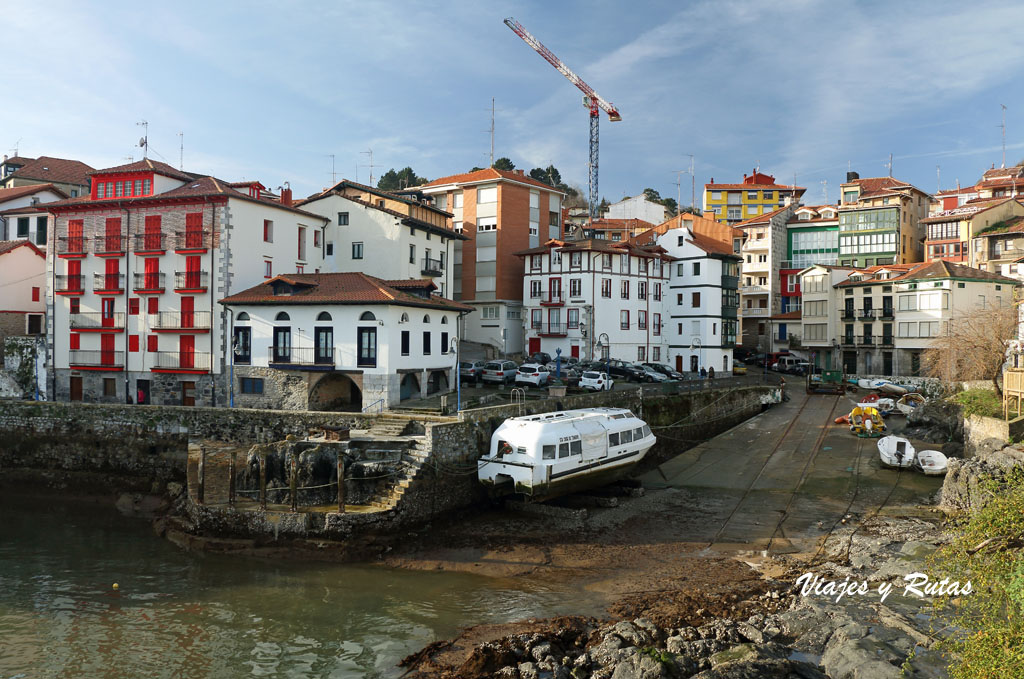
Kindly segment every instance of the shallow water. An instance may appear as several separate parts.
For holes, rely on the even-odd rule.
[[[124,518],[108,507],[0,498],[0,679],[52,677],[390,677],[401,675],[397,661],[434,640],[451,636],[462,626],[568,613],[598,613],[604,602],[581,600],[579,592],[523,581],[494,580],[471,575],[393,570],[374,567],[274,561],[185,553],[153,534],[147,522]]]

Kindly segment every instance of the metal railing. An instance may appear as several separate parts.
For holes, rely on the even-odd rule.
[[[384,399],[378,399],[378,400],[362,409],[362,413],[372,412],[374,408],[377,408],[376,412],[382,413],[384,409],[385,401]]]
[[[136,292],[143,291],[155,291],[164,289],[165,285],[165,273],[154,273],[133,273],[133,288]]]
[[[873,346],[875,342],[874,341],[874,337],[871,335],[864,335],[859,338],[858,344],[862,346]]]
[[[202,289],[205,290],[208,286],[208,272],[204,271],[187,271],[185,272],[175,272],[175,281],[174,286],[176,290],[181,290],[185,289],[192,290]]]
[[[146,252],[158,252],[166,250],[166,235],[161,232],[148,232],[150,233],[133,234],[133,247],[134,251],[139,253]]]
[[[125,324],[125,316],[124,312],[116,312],[112,314],[104,314],[100,312],[81,312],[79,313],[70,315],[70,328],[75,329],[99,329],[103,328],[120,329],[124,328]]]
[[[877,310],[870,308],[864,308],[866,309],[861,309],[859,315],[861,319],[873,320],[876,316]]]
[[[442,275],[444,269],[442,260],[430,258],[423,258],[421,264],[421,271],[422,275],[437,276]]]
[[[210,371],[212,363],[212,355],[208,352],[175,352],[156,352],[153,356],[152,367],[156,369],[175,370],[193,370]]]
[[[207,229],[188,229],[174,233],[174,246],[176,250],[201,249],[210,248],[211,239],[211,232]]]
[[[80,275],[57,275],[55,292],[84,292],[84,286],[85,276]]]
[[[124,367],[124,359],[125,353],[121,351],[87,350],[71,350],[69,353],[69,365],[73,367],[75,366],[92,367],[109,367],[112,369],[119,369]]]
[[[124,289],[125,285],[125,275],[120,273],[94,273],[93,282],[94,292],[100,292],[119,291]]]
[[[86,238],[83,236],[70,236],[66,237],[59,237],[57,240],[57,254],[86,254],[87,250],[86,245]]]
[[[843,309],[841,313],[841,317],[846,320],[852,320],[856,318],[856,313],[854,309],[850,308],[851,309]]]
[[[209,329],[211,325],[211,312],[207,311],[165,311],[150,315],[150,327],[163,330],[190,329]]]
[[[883,335],[879,341],[879,346],[893,346],[894,342],[894,336],[890,335]]]
[[[119,234],[111,234],[109,235],[98,235],[94,236],[93,252],[96,254],[116,254],[125,252],[125,237]]]
[[[532,326],[532,328],[538,335],[545,336],[562,336],[567,335],[568,327],[568,323],[540,323],[542,324]]]
[[[894,319],[894,307],[884,307],[880,310],[875,310],[878,311],[878,318],[891,320]]]
[[[545,305],[560,305],[564,303],[564,296],[559,292],[552,293],[548,291],[547,293],[543,293],[540,299],[540,304]]]
[[[268,360],[271,365],[319,365],[334,366],[336,361],[336,350],[333,346],[329,350],[317,347],[273,347],[268,347]]]

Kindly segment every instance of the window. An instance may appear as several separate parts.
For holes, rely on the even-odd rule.
[[[646,361],[646,346],[638,346],[637,358],[638,362]]]
[[[431,333],[428,331],[424,331],[422,334],[423,355],[431,355]]]
[[[349,225],[349,212],[338,212],[337,218],[337,222],[338,226],[345,226]]]
[[[477,188],[477,204],[489,203],[493,203],[497,202],[497,187],[489,187],[483,188]]]
[[[463,191],[458,191],[453,194],[453,209],[461,209],[463,206]]]
[[[31,298],[34,303],[40,301],[40,287],[33,286],[31,289]]]
[[[661,335],[661,313],[654,313],[652,317],[653,333],[655,335]]]
[[[485,306],[481,308],[482,316],[481,314],[482,319],[487,320],[495,320],[499,318],[499,307],[495,306]]]
[[[401,356],[408,356],[410,352],[410,332],[405,330],[401,331]]]
[[[612,258],[610,254],[602,254],[602,269],[611,270],[612,264]]]
[[[612,294],[612,280],[604,277],[601,281],[601,294],[602,298],[611,298]]]
[[[577,329],[579,326],[579,309],[575,308],[571,308],[567,310],[568,329]]]
[[[139,315],[140,306],[140,302],[139,298],[130,298],[128,304],[128,311],[129,315]]]
[[[531,328],[537,329],[541,327],[542,321],[542,311],[539,309],[531,310]]]
[[[416,260],[415,257],[415,244],[409,244],[409,262],[414,264]]]
[[[642,300],[646,300],[647,296],[647,281],[638,281],[638,299]]]
[[[647,330],[647,312],[644,310],[638,310],[638,328],[641,330]]]
[[[624,280],[620,282],[620,297],[623,299],[629,299],[630,295],[630,286],[628,280]]]
[[[139,351],[139,335],[131,334],[128,338],[128,351],[134,353]]]
[[[531,221],[529,224],[529,235],[534,236],[539,235],[539,223]]]
[[[695,308],[700,307],[701,301],[700,292],[692,292],[692,306]]]
[[[487,232],[496,230],[497,218],[495,217],[482,217],[476,219],[476,226],[477,232]]]
[[[542,291],[542,284],[540,280],[530,280],[530,298],[537,298],[541,297]]]
[[[363,259],[363,242],[352,242],[352,259]]]
[[[570,268],[576,269],[580,269],[582,266],[582,252],[571,252],[570,255]]]
[[[377,327],[359,327],[357,330],[357,344],[358,350],[357,365],[361,367],[376,367],[377,363]]]
[[[35,243],[38,245],[45,245],[47,240],[47,234],[48,218],[44,216],[45,217],[37,217],[36,222],[36,236]]]
[[[582,292],[582,284],[581,279],[570,279],[569,284],[569,291],[570,297],[577,297],[581,296]]]
[[[325,255],[328,256],[333,256],[334,253],[333,242],[327,242],[325,246]]]
[[[620,310],[620,329],[624,330],[628,330],[630,326],[629,323],[629,310]]]
[[[69,350],[80,350],[80,333],[71,333],[69,339]],[[156,339],[155,336],[151,339]]]
[[[264,278],[271,278],[273,274],[272,273],[272,262],[265,260],[264,265],[265,263]]]
[[[478,245],[476,249],[476,262],[489,262],[496,261],[497,257],[497,250],[496,246],[486,246],[482,247]]]
[[[273,243],[273,222],[270,220],[264,220],[263,227],[263,238],[264,242]]]
[[[530,255],[530,266],[531,270],[540,270],[542,267],[542,257],[539,255]]]
[[[242,394],[254,394],[259,395],[264,393],[264,382],[263,378],[240,377],[240,388]]]
[[[234,356],[234,362],[237,364],[249,364],[251,361],[251,328],[243,326],[234,328],[234,338],[232,348]]]
[[[662,297],[662,285],[658,282],[654,287],[653,297],[654,301],[661,301]]]
[[[158,351],[158,335],[152,334],[147,336],[147,352],[154,353]]]
[[[117,394],[117,382],[116,378],[103,378],[103,395],[109,397],[115,397]],[[119,181],[118,186],[120,190],[121,184]]]
[[[699,276],[700,274],[700,264],[699,262],[695,262],[692,266],[693,266],[693,275],[695,276]]]
[[[19,217],[17,221],[17,238],[27,238],[29,234],[29,225],[30,219],[26,217]]]
[[[297,228],[297,258],[300,260],[306,260],[306,228],[301,226]]]
[[[159,297],[148,297],[147,300],[147,313],[151,315],[158,313],[159,309]]]
[[[555,459],[556,453],[556,446],[552,444],[548,445],[542,445],[542,459]]]

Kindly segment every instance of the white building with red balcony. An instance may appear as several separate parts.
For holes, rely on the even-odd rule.
[[[528,355],[540,351],[555,355],[560,348],[563,356],[592,360],[607,357],[636,362],[667,360],[668,339],[663,326],[663,299],[668,286],[670,256],[657,245],[638,246],[627,241],[612,242],[601,239],[588,239],[576,241],[550,240],[540,246],[516,253],[524,259],[524,323]]]
[[[292,207],[289,190],[276,201],[263,196],[256,182],[244,193],[215,178],[183,172],[149,159],[92,173],[91,194],[46,205],[54,220],[48,247],[47,291],[52,390],[57,399],[97,402],[137,402],[172,405],[224,405],[228,403],[229,322],[217,300],[285,272],[315,271],[323,265],[323,217]]]

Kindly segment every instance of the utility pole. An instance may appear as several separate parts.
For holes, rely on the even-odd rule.
[[[491,115],[490,138],[490,162],[489,167],[493,167],[494,163],[495,127],[495,98],[492,97]]]
[[[180,143],[179,152],[179,170],[183,170],[183,131],[178,133]]]
[[[828,203],[828,189],[827,187],[828,183],[827,179],[820,181],[823,187],[823,203],[827,205]],[[795,186],[795,178],[794,180],[794,188]],[[794,191],[795,193],[795,188]]]
[[[1002,135],[1002,162],[1001,167],[1005,168],[1005,153],[1006,149],[1005,144],[1005,139],[1006,123],[1005,123],[1007,107],[1001,103],[1002,115],[1002,121],[1001,125]]]
[[[332,162],[332,188],[337,182],[336,178],[335,161],[335,154],[328,154]]]
[[[891,152],[889,155],[889,162],[885,165],[888,169],[888,176],[891,177],[893,176],[893,155]]]
[[[144,129],[144,136],[140,139],[139,146],[144,148],[144,158],[148,158],[148,122],[145,120],[143,120],[139,122],[138,121],[137,126],[142,126]]]
[[[937,176],[937,193],[941,192],[941,175],[940,173],[941,169],[939,165],[936,166]]]
[[[681,213],[680,206],[681,208],[681,175],[687,173],[687,170],[674,171],[677,175],[677,215]]]
[[[689,172],[691,176],[691,212],[695,207],[695,189],[694,154],[688,154],[690,159],[690,165]]]
[[[360,153],[369,155],[369,180],[368,185],[373,187],[374,183],[373,168],[374,168],[373,159],[373,152],[372,148]]]

